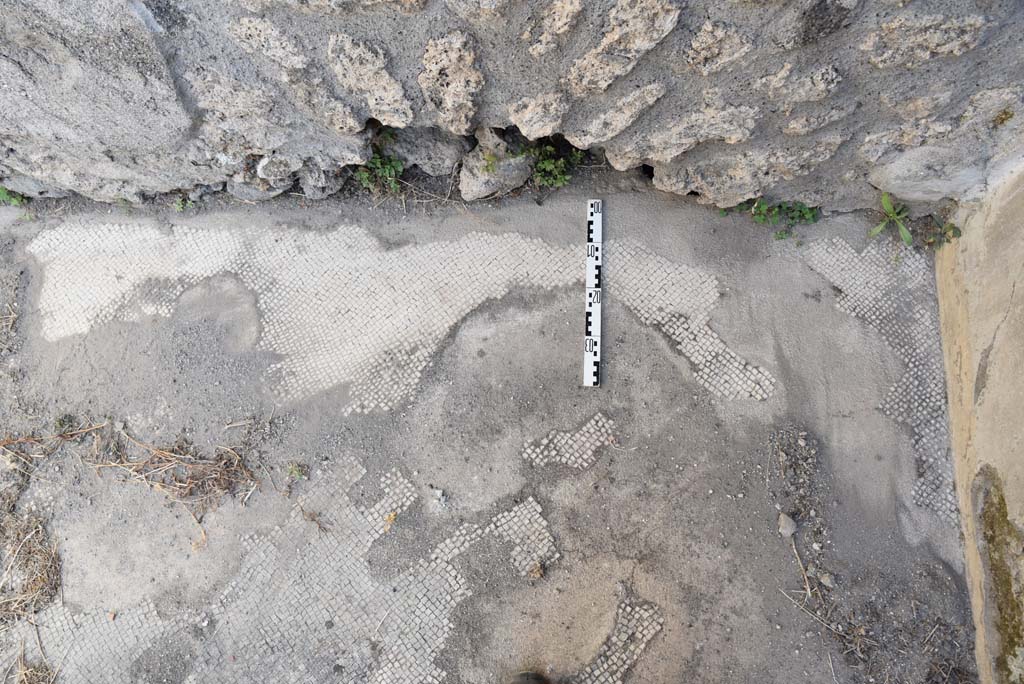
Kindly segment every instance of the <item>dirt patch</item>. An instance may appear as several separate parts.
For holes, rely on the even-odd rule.
[[[973,627],[966,615],[941,603],[939,597],[955,595],[959,589],[946,583],[943,574],[929,564],[914,561],[910,568],[850,568],[845,575],[830,568],[840,565],[827,518],[829,490],[820,441],[806,431],[790,428],[774,432],[769,441],[769,486],[780,512],[780,533],[791,546],[799,568],[802,590],[781,590],[789,602],[822,627],[834,646],[828,657],[831,670],[835,671],[834,657],[843,661],[855,674],[857,682],[922,682],[926,684],[964,684],[977,682],[973,653]]]

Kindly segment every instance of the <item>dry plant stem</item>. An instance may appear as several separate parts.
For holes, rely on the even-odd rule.
[[[21,618],[28,617],[54,596],[58,590],[60,581],[60,565],[56,544],[50,545],[44,537],[45,533],[41,521],[35,518],[19,518],[10,514],[2,520],[4,536],[3,543],[11,558],[0,583],[0,591],[5,592],[0,599],[0,623],[9,623]],[[22,577],[17,583],[10,582],[11,572],[17,566]],[[15,540],[20,540],[15,550],[9,551]]]
[[[65,661],[70,650],[70,644],[65,650],[58,664],[56,669],[54,670],[50,680],[50,684],[53,684],[56,680],[58,675],[62,668]]]
[[[135,439],[122,430],[120,434],[128,444],[147,452],[148,458],[132,459],[123,451],[116,454],[116,460],[93,464],[98,468],[115,468],[126,472],[130,477],[202,512],[213,506],[223,495],[232,494],[240,488],[256,483],[256,479],[246,465],[241,455],[231,447],[216,446],[214,458],[208,458],[194,452],[190,444],[180,448],[183,452],[166,448],[158,448]]]
[[[64,432],[42,437],[10,437],[0,440],[0,448],[4,448],[20,444],[31,444],[40,445],[44,443],[55,439],[66,440],[82,435],[93,432],[107,426],[107,423],[102,423],[79,429],[72,431]]]
[[[56,675],[45,662],[42,667],[36,666],[30,667],[25,658],[24,643],[22,643],[20,652],[16,663],[18,667],[16,675],[16,680],[17,684],[53,684]]]
[[[8,577],[16,562],[19,554],[25,543],[35,535],[40,529],[37,525],[26,537],[24,537],[21,541],[15,551],[2,577],[0,577],[0,590],[6,584]]]
[[[782,595],[795,606],[800,610],[835,634],[841,637],[846,637],[843,633],[837,630],[818,616],[808,610],[803,606],[798,603],[783,590],[780,588],[779,590]]]
[[[39,630],[38,624],[33,622],[34,633],[41,658],[43,659],[44,664],[48,666],[48,660],[44,651]]]
[[[795,542],[792,537],[790,539],[791,543],[791,547],[798,563],[803,580],[806,593],[806,600],[809,601],[812,599],[812,594],[807,574],[803,563],[796,548]]]
[[[203,548],[207,545],[208,537],[201,523],[195,513],[191,510],[183,503],[179,501],[178,503],[187,511],[194,521],[199,529],[201,536],[200,541],[192,543],[194,548]]]

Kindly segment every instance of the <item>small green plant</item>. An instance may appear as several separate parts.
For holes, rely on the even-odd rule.
[[[534,157],[535,161],[532,179],[535,185],[539,187],[562,188],[571,180],[573,170],[584,160],[584,154],[580,149],[572,148],[563,154],[555,145],[548,143],[540,143],[527,148],[526,153]]]
[[[383,190],[393,193],[399,192],[400,188],[399,179],[404,171],[404,163],[399,159],[385,153],[385,147],[394,139],[394,135],[389,129],[382,129],[378,134],[373,146],[373,155],[366,165],[360,167],[355,171],[354,176],[359,184],[365,189],[375,192]]]
[[[780,222],[782,214],[781,205],[771,205],[758,198],[750,209],[753,220],[757,223],[775,225]]]
[[[295,461],[288,463],[286,469],[286,473],[288,478],[293,481],[308,479],[308,467],[307,465]]]
[[[814,224],[820,219],[820,210],[816,207],[810,207],[801,202],[784,202],[776,204],[770,204],[762,198],[752,200],[748,200],[734,207],[720,210],[720,214],[724,216],[734,212],[750,213],[753,220],[758,223],[772,225],[784,224],[789,228],[799,224]],[[784,239],[793,235],[792,231],[786,230],[780,230],[775,233],[776,239]]]
[[[787,229],[783,229],[774,232],[773,235],[774,239],[778,241],[785,240],[793,236],[793,232]]]
[[[870,239],[876,237],[891,225],[895,226],[902,241],[908,246],[913,245],[913,237],[906,223],[910,213],[905,206],[894,204],[889,193],[885,192],[882,196],[881,202],[884,219],[867,234]]]
[[[286,475],[286,481],[284,485],[283,492],[285,496],[290,497],[293,491],[294,486],[299,482],[303,480],[307,480],[309,475],[309,470],[308,466],[296,461],[291,461],[284,468]]]
[[[172,206],[176,212],[181,213],[194,207],[194,203],[185,195],[180,195],[175,201]]]
[[[28,199],[22,195],[18,193],[8,189],[4,186],[0,186],[0,205],[4,205],[16,207],[21,206],[27,203]]]
[[[357,181],[364,189],[377,192],[383,189],[394,194],[400,191],[400,184],[398,180],[404,171],[404,164],[400,159],[375,152],[366,165],[358,168],[354,174]]]
[[[933,221],[934,225],[926,230],[922,241],[927,246],[936,248],[951,242],[955,239],[961,237],[961,229],[951,222],[941,222],[933,216]]]
[[[389,128],[382,128],[377,134],[372,146],[373,154],[371,158],[364,166],[360,166],[354,173],[354,177],[361,187],[375,193],[383,191],[395,194],[399,192],[401,188],[399,180],[405,169],[403,161],[386,153],[386,148],[394,139],[394,134]]]

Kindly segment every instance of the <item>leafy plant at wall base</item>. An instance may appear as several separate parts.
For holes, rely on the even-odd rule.
[[[783,223],[789,227],[800,224],[812,224],[817,222],[821,216],[818,207],[810,207],[801,202],[783,202],[776,204],[770,204],[762,198],[748,200],[734,207],[720,210],[720,214],[724,216],[732,212],[739,212],[750,213],[752,218],[756,223],[772,225]]]
[[[775,225],[779,223],[781,215],[781,211],[780,206],[776,205],[772,206],[759,199],[754,204],[751,209],[752,218],[757,223]]]
[[[540,144],[528,149],[528,153],[536,159],[532,178],[537,187],[545,187],[558,188],[563,187],[570,181],[572,172],[582,161],[585,155],[582,151],[574,148],[562,155],[555,146],[548,144]]]
[[[365,189],[376,192],[382,188],[393,193],[399,192],[400,188],[399,179],[404,170],[404,164],[400,159],[383,154],[378,148],[365,166],[360,167],[355,171],[354,176],[358,183]]]
[[[15,207],[24,205],[27,201],[27,198],[0,185],[0,205],[6,205]]]
[[[951,242],[955,239],[961,237],[961,229],[951,222],[942,223],[933,216],[934,226],[927,229],[926,233],[923,239],[924,244],[930,247],[937,247]]]
[[[873,238],[878,236],[882,232],[891,224],[897,228],[900,237],[907,246],[911,246],[913,242],[912,234],[906,224],[909,213],[905,206],[894,204],[889,193],[885,192],[882,196],[881,201],[882,208],[885,218],[868,233],[868,237]]]

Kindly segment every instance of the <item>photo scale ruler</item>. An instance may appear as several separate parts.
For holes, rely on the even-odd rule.
[[[596,387],[600,385],[601,345],[602,270],[603,256],[602,234],[603,230],[603,208],[601,200],[588,200],[585,285],[586,295],[583,382],[585,387]]]

